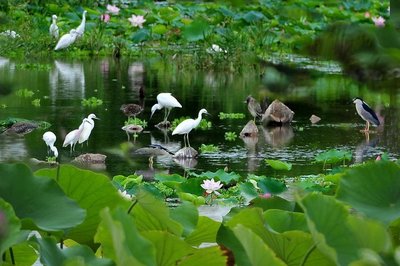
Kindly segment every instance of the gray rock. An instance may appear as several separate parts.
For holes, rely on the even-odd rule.
[[[194,158],[198,156],[198,152],[194,149],[191,147],[185,147],[179,150],[175,153],[174,158]]]
[[[293,118],[294,114],[294,112],[284,104],[278,100],[274,100],[269,106],[265,112],[262,118],[262,122],[267,125],[273,123],[282,124],[286,124],[291,122]]]
[[[240,137],[242,138],[249,137],[254,137],[258,135],[258,129],[254,121],[252,120],[250,120],[245,126],[240,133]]]

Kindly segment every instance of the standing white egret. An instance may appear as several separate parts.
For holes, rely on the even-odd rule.
[[[77,37],[77,33],[75,29],[73,29],[68,33],[63,35],[59,40],[55,48],[54,49],[55,51],[63,49],[68,47],[75,42],[75,41]]]
[[[188,147],[190,147],[189,136],[190,131],[195,128],[200,124],[202,118],[202,114],[209,114],[206,109],[205,110],[204,108],[199,111],[198,116],[196,119],[187,119],[183,121],[176,127],[172,133],[172,135],[178,134],[183,135],[184,135],[184,144],[186,148],[186,139],[187,141]]]
[[[83,130],[84,126],[85,123],[89,123],[91,122],[86,119],[88,118],[84,118],[81,124],[78,129],[73,130],[66,135],[65,138],[63,145],[63,147],[65,147],[69,145],[71,146],[70,149],[70,153],[75,150],[75,146],[76,144],[79,140],[79,138]]]
[[[82,20],[80,25],[76,28],[76,31],[79,39],[80,38],[83,36],[85,30],[86,16],[87,11],[85,10],[84,9],[82,16]]]
[[[93,130],[95,124],[93,119],[97,119],[99,120],[99,118],[97,118],[95,114],[91,114],[85,119],[90,123],[82,123],[83,125],[83,129],[79,137],[79,144],[84,143],[82,142],[88,141],[89,138],[92,130]]]
[[[161,93],[157,95],[157,101],[158,103],[152,106],[151,111],[151,118],[156,110],[161,110],[159,109],[165,108],[165,113],[163,122],[165,123],[166,122],[170,112],[172,108],[176,107],[181,108],[182,108],[182,105],[178,102],[176,98],[171,95],[171,93]]]
[[[55,157],[58,157],[58,151],[54,144],[56,140],[56,136],[53,132],[49,131],[48,131],[43,134],[43,139],[46,144],[50,149],[53,153]]]
[[[55,38],[58,39],[59,35],[59,29],[56,23],[57,19],[57,16],[56,15],[52,15],[52,24],[50,26],[49,30],[50,36]]]

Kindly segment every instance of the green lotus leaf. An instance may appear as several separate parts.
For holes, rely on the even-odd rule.
[[[291,231],[296,230],[305,232],[309,232],[306,219],[303,213],[286,211],[277,209],[270,209],[264,212],[264,216],[265,220],[272,229],[277,232],[282,233],[286,231]]]
[[[273,179],[269,177],[265,177],[257,182],[258,187],[259,187],[263,194],[266,193],[278,194],[286,190],[287,188],[284,182],[274,179]]]
[[[66,195],[77,202],[81,208],[85,209],[87,213],[86,217],[83,223],[69,231],[66,236],[81,244],[86,244],[94,248],[93,238],[96,232],[100,219],[99,214],[102,209],[106,207],[113,208],[116,206],[123,206],[128,209],[130,203],[121,197],[107,176],[87,170],[83,170],[70,165],[61,165],[59,171],[59,175],[57,179],[57,169],[44,169],[38,170],[35,174],[39,176],[48,176],[56,179],[59,185],[64,191]],[[61,211],[65,214],[65,209]]]
[[[191,178],[186,180],[185,182],[181,183],[177,186],[177,190],[181,192],[194,194],[195,195],[200,196],[204,195],[204,190],[201,186],[202,182],[203,184],[203,179],[199,178]]]
[[[191,42],[196,41],[203,40],[205,36],[207,36],[210,30],[210,26],[206,21],[200,20],[195,20],[190,24],[183,27],[183,36],[186,40]]]
[[[316,159],[317,162],[327,163],[329,164],[333,164],[345,161],[350,161],[352,157],[352,156],[351,152],[342,150],[341,150],[332,149],[325,152],[318,154],[315,159]]]
[[[158,25],[154,25],[152,28],[152,31],[153,33],[162,35],[166,33],[168,30],[168,28],[164,25],[160,24],[156,24]]]
[[[205,266],[203,265],[212,266],[223,266],[227,265],[227,257],[223,254],[223,250],[218,246],[214,246],[210,247],[197,249],[195,253],[190,255],[190,256],[184,258],[179,262],[179,266]]]
[[[178,192],[177,194],[179,198],[183,201],[188,201],[192,203],[197,206],[200,206],[205,204],[205,198],[201,196],[199,196],[189,193],[182,192]]]
[[[120,208],[117,208],[111,212],[109,208],[105,208],[100,214],[102,219],[95,237],[95,241],[101,244],[102,250],[105,256],[112,259],[117,265],[156,265],[155,256],[155,250],[151,242],[144,238],[139,232],[132,217]]]
[[[228,184],[232,182],[236,182],[240,179],[240,175],[239,175],[234,172],[229,172],[231,173],[226,172],[222,169],[220,169],[215,172],[211,172],[209,171],[202,173],[198,174],[192,173],[190,174],[199,177],[210,179],[212,178],[216,181],[220,180],[222,183],[227,184]]]
[[[251,264],[244,248],[240,241],[238,240],[233,231],[229,226],[224,226],[226,225],[222,224],[219,229],[217,235],[217,243],[223,246],[227,249],[233,253],[236,265],[246,266],[250,266],[253,264]]]
[[[282,266],[286,265],[282,260],[278,258],[274,252],[266,245],[260,237],[251,230],[240,224],[238,224],[233,230],[235,235],[239,240],[244,248],[249,259],[252,265],[267,265]]]
[[[176,207],[171,209],[170,212],[170,217],[174,220],[180,223],[183,227],[183,236],[187,236],[190,233],[195,229],[198,222],[198,211],[197,209],[192,203],[188,202],[183,202],[183,203]]]
[[[281,170],[290,171],[292,169],[292,165],[291,163],[287,163],[279,160],[271,160],[265,159],[266,163],[271,166],[274,170]]]
[[[132,34],[131,38],[134,43],[138,43],[143,42],[149,39],[150,37],[150,31],[148,29],[144,28],[137,30],[136,32]]]
[[[282,210],[293,211],[295,208],[295,202],[289,201],[282,198],[278,196],[275,196],[267,199],[259,197],[252,200],[251,203],[252,206],[262,208],[263,210],[274,209],[278,209]]]
[[[32,244],[28,241],[24,241],[26,240],[30,231],[26,231],[26,237],[22,240],[25,242],[22,242],[18,244],[12,246],[12,251],[15,262],[15,265],[35,265],[35,263],[39,256],[36,251],[32,246]],[[10,257],[9,253],[5,252],[5,256],[1,257],[4,259],[2,265],[5,266],[12,266],[11,255]]]
[[[0,173],[1,177],[0,188],[0,197],[12,205],[17,216],[22,222],[22,228],[33,229],[39,228],[46,231],[65,231],[81,224],[85,217],[86,213],[84,209],[80,208],[76,202],[67,197],[54,180],[45,175],[41,177],[34,176],[29,168],[22,164],[0,164]]]
[[[243,15],[243,19],[248,23],[253,23],[258,21],[263,20],[266,18],[263,13],[255,11],[249,11]]]
[[[202,243],[215,243],[216,239],[217,233],[221,224],[221,223],[204,216],[200,216],[198,220],[198,222],[195,229],[186,237],[185,241],[191,245],[196,246],[200,245]]]
[[[40,257],[40,261],[45,265],[70,265],[71,262],[81,262],[85,265],[90,266],[109,266],[114,265],[112,261],[108,259],[97,258],[93,252],[89,247],[80,245],[76,245],[65,249],[60,249],[57,245],[56,241],[53,238],[49,237],[36,238],[35,236],[31,238],[31,241],[37,244]]]
[[[351,169],[341,178],[337,192],[336,198],[345,202],[358,211],[371,218],[379,220],[386,224],[400,218],[400,178],[400,166],[391,162],[378,162],[376,163],[371,163]]]
[[[21,231],[21,222],[16,215],[11,205],[7,202],[0,198],[0,258],[2,258],[5,251],[16,244],[21,242],[27,239],[29,231]]]
[[[247,182],[243,183],[240,183],[238,186],[241,196],[242,196],[248,201],[250,201],[259,196],[259,194],[257,191],[257,190],[251,182]]]
[[[156,174],[154,178],[154,179],[159,181],[167,186],[175,189],[178,185],[179,184],[185,182],[187,179],[177,174],[168,175],[166,174]]]

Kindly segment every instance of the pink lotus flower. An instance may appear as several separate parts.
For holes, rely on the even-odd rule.
[[[262,198],[263,198],[267,199],[272,197],[272,194],[270,193],[265,193],[259,196]]]
[[[372,19],[375,24],[376,27],[384,27],[385,25],[385,19],[383,17],[379,16],[380,17],[373,17]]]
[[[211,180],[205,179],[207,180],[203,180],[203,184],[201,184],[201,187],[206,190],[206,193],[209,194],[214,193],[218,195],[220,194],[216,191],[218,190],[224,185],[220,184],[220,181],[215,182],[213,178]]]
[[[132,26],[142,28],[143,26],[143,24],[146,20],[145,21],[144,16],[138,15],[139,16],[133,15],[132,16],[132,17],[127,19],[131,22]]]
[[[118,14],[120,10],[120,8],[118,8],[118,7],[114,5],[110,5],[108,4],[106,8],[107,8],[107,9],[111,14],[118,15]]]
[[[100,20],[106,23],[108,23],[109,22],[111,17],[110,16],[109,14],[103,14],[100,16]]]
[[[376,157],[376,161],[378,161],[382,160],[381,155],[379,155]]]
[[[365,12],[364,17],[366,18],[370,18],[370,14],[367,10],[367,12]]]

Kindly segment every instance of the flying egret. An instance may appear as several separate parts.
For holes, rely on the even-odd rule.
[[[368,132],[369,130],[369,125],[370,123],[374,125],[375,126],[379,126],[380,124],[380,122],[377,116],[373,110],[369,107],[367,103],[364,102],[361,98],[357,97],[353,99],[353,103],[355,104],[357,112],[362,119],[366,121],[366,126],[364,130],[364,131]]]
[[[204,108],[199,111],[198,116],[196,119],[187,119],[183,121],[176,127],[172,133],[172,135],[178,134],[183,135],[184,135],[184,144],[186,148],[186,139],[187,141],[188,147],[190,147],[189,136],[190,131],[195,128],[200,124],[202,118],[202,114],[209,114],[206,109],[205,110]]]
[[[55,38],[58,39],[59,35],[59,29],[56,23],[57,19],[57,16],[56,15],[52,15],[52,24],[50,26],[49,30],[50,36]]]
[[[82,15],[82,19],[81,23],[76,29],[77,35],[78,35],[77,37],[79,38],[83,36],[85,30],[86,16],[87,11],[85,10],[84,10]]]
[[[56,136],[53,132],[49,131],[48,131],[43,134],[43,139],[46,144],[50,149],[53,153],[55,157],[58,157],[58,151],[54,144],[56,140]]]
[[[79,137],[79,144],[81,144],[89,139],[91,132],[93,129],[95,124],[93,119],[95,119],[99,120],[99,118],[97,118],[95,114],[90,114],[86,119],[89,123],[82,122],[83,128],[83,129]]]
[[[157,95],[157,104],[153,105],[151,109],[151,114],[150,118],[151,118],[156,110],[161,110],[159,109],[165,108],[165,113],[163,122],[165,123],[166,122],[172,108],[177,107],[182,108],[182,105],[178,102],[176,98],[171,95],[171,93],[161,93]]]
[[[143,109],[140,105],[136,104],[123,104],[120,108],[120,109],[128,118],[132,116],[133,116],[135,119],[137,115],[143,111]]]
[[[67,147],[68,145],[72,146],[70,148],[70,153],[75,150],[75,146],[78,141],[83,129],[85,123],[92,123],[86,119],[88,118],[84,118],[81,124],[78,129],[76,129],[68,133],[65,137],[64,144],[63,142],[63,147]]]
[[[73,29],[68,33],[63,35],[59,40],[55,48],[54,49],[55,51],[63,49],[68,47],[74,43],[77,37],[77,33],[75,29]]]

